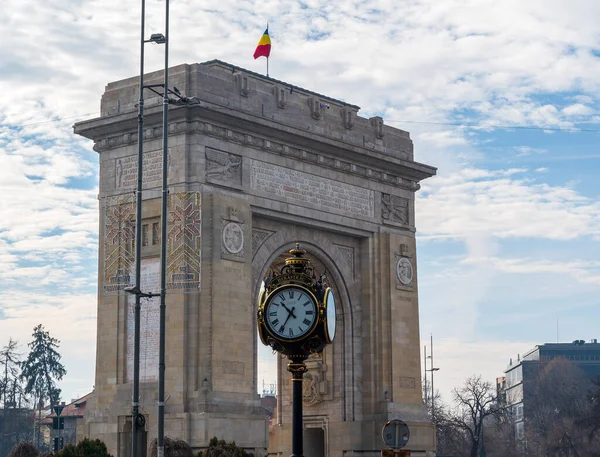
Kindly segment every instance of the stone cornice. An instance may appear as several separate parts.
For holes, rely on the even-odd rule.
[[[311,163],[324,167],[370,179],[414,192],[420,188],[419,180],[435,175],[436,168],[411,161],[399,159],[318,136],[318,141],[314,140],[314,134],[286,126],[286,132],[272,127],[273,120],[258,124],[254,118],[248,119],[236,112],[236,117],[232,119],[232,113],[219,110],[193,107],[179,107],[170,109],[169,135],[192,134],[202,134],[230,142]],[[133,112],[81,122],[75,125],[75,133],[95,140],[94,150],[100,153],[112,149],[137,143],[137,119],[132,117]],[[144,133],[144,140],[162,139],[162,128],[159,121],[163,110],[153,106],[147,112]],[[113,135],[115,128],[130,132]],[[300,143],[306,144],[306,148],[296,147]],[[279,138],[272,140],[275,133]],[[257,131],[261,134],[248,133]],[[277,141],[281,139],[289,141]]]

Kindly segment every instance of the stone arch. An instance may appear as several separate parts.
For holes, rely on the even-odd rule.
[[[347,263],[343,253],[327,234],[318,230],[286,224],[283,230],[275,232],[255,251],[252,262],[252,296],[253,304],[257,302],[260,283],[273,263],[286,254],[299,243],[316,266],[321,265],[326,268],[330,279],[330,283],[336,294],[336,302],[338,313],[336,340],[332,346],[332,362],[341,373],[340,379],[342,396],[339,400],[341,408],[339,420],[354,420],[359,413],[360,404],[355,397],[355,386],[361,377],[361,369],[356,356],[359,351],[357,334],[360,330],[360,295],[351,292],[354,275]],[[281,361],[278,362],[278,408],[281,408]],[[253,306],[253,325],[256,326],[256,306]],[[254,367],[256,373],[258,361],[256,351],[254,357]],[[256,347],[258,337],[255,332],[253,342]]]

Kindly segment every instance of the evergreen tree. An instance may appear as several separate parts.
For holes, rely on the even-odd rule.
[[[49,332],[45,331],[41,324],[34,328],[33,337],[33,341],[28,344],[30,351],[25,361],[23,362],[21,376],[26,381],[25,390],[25,394],[32,394],[38,403],[38,420],[37,441],[38,447],[40,443],[40,433],[39,424],[41,420],[41,411],[45,400],[49,400],[51,405],[55,405],[59,403],[61,390],[57,386],[55,380],[61,380],[66,373],[66,370],[60,361],[61,356],[57,351],[60,341],[50,336]]]

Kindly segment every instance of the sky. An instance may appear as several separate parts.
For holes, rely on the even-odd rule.
[[[448,401],[451,390],[475,373],[492,382],[504,372],[509,360],[541,343],[600,337],[600,210],[599,195],[600,81],[600,3],[589,0],[304,0],[222,0],[218,1],[172,0],[170,15],[170,66],[218,59],[264,74],[266,60],[251,57],[268,21],[273,46],[269,67],[271,77],[360,106],[362,117],[382,116],[387,124],[410,132],[415,146],[415,160],[438,167],[437,177],[424,181],[416,199],[421,345],[434,343],[435,386]],[[99,101],[107,83],[139,74],[140,1],[120,0],[4,0],[0,12],[0,89],[0,227],[0,347],[11,337],[20,341],[23,355],[34,327],[40,323],[59,341],[67,375],[60,384],[66,400],[88,393],[94,384],[98,224],[98,156],[90,141],[73,135],[72,124],[99,115]],[[164,0],[146,0],[146,33],[164,32]],[[164,56],[162,46],[146,45],[146,71],[162,69]],[[273,379],[267,367],[258,383]]]

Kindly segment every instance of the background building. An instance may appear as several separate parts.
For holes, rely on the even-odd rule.
[[[533,387],[540,368],[548,362],[557,358],[563,358],[569,361],[591,379],[600,376],[600,345],[595,338],[588,343],[583,340],[577,340],[571,343],[547,343],[537,346],[522,356],[518,356],[515,364],[511,358],[503,378],[498,378],[497,382],[499,398],[510,410],[515,425],[517,439],[523,439],[525,435],[525,420],[527,416],[528,394]]]

